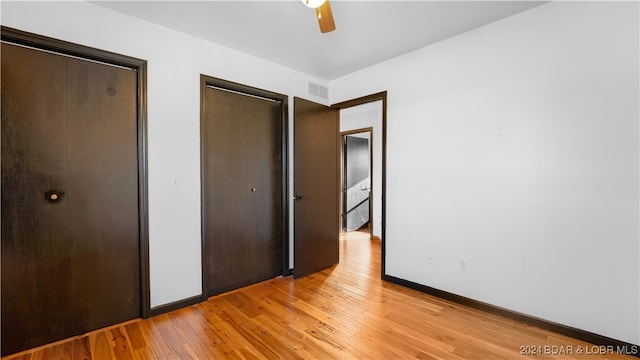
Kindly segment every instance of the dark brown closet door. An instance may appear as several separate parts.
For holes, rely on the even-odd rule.
[[[137,185],[136,74],[132,71],[2,43],[2,353],[8,354],[137,317],[140,312],[139,257]],[[51,200],[52,190],[58,198]]]
[[[282,195],[281,106],[276,102],[207,87],[205,91],[205,109],[203,119],[203,186],[206,280],[207,294],[212,295],[278,276],[282,270]]]

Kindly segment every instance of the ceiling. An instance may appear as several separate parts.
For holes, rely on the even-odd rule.
[[[145,20],[268,60],[322,79],[329,81],[378,63],[526,10],[545,3],[541,1],[369,1],[330,1],[337,30],[324,34],[320,33],[313,9],[307,7],[298,0],[282,1],[90,1],[98,5]]]

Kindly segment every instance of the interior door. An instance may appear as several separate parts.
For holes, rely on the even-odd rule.
[[[370,146],[368,137],[369,133],[360,133],[362,134],[344,135],[344,150],[345,154],[344,159],[345,165],[344,178],[345,231],[352,231],[357,230],[369,223],[370,219],[370,186],[371,182],[370,169]]]
[[[2,241],[2,353],[8,354],[134,318],[140,315],[140,283],[139,260],[137,136],[137,74],[131,70],[3,43],[2,51]]]
[[[294,192],[295,196],[294,209],[294,277],[298,278],[337,264],[339,260],[339,249],[338,245],[339,229],[339,130],[338,110],[300,98],[294,98]]]
[[[279,102],[206,86],[203,122],[203,216],[205,243],[207,295],[212,295],[278,276],[282,273],[283,236],[282,232],[283,202],[281,106]]]

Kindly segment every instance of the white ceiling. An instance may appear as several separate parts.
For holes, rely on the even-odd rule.
[[[283,1],[91,1],[101,6],[164,26],[250,54],[326,80],[331,80],[428,45],[526,10],[545,3],[541,1],[340,1],[330,1],[337,29],[333,32],[325,34],[320,33],[313,9],[308,8],[299,0]]]

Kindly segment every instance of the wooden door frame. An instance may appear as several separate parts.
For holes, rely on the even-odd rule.
[[[373,237],[374,222],[373,219],[373,197],[374,193],[373,176],[374,165],[373,160],[373,148],[374,144],[373,139],[373,127],[368,127],[366,128],[362,128],[340,132],[341,140],[341,162],[342,160],[340,176],[341,207],[341,231],[345,232],[347,223],[346,192],[347,153],[346,142],[346,137],[354,134],[369,133],[369,162],[370,184],[369,188],[370,192],[369,197],[369,211],[370,233],[370,237]]]
[[[381,278],[384,278],[386,273],[386,245],[386,199],[387,179],[386,180],[387,167],[387,91],[380,92],[353,99],[334,104],[335,105],[330,106],[339,110],[344,109],[377,101],[382,101],[382,122],[381,126],[382,146],[382,164],[381,168],[382,174],[382,188],[378,191],[381,191],[381,200],[382,204],[381,209],[381,266]],[[338,116],[340,116],[340,111],[338,111]]]
[[[150,298],[149,243],[148,198],[147,114],[147,62],[144,60],[82,45],[31,33],[8,27],[2,26],[0,30],[2,41],[8,43],[63,55],[127,68],[136,71],[137,75],[137,161],[138,167],[137,171],[138,179],[138,226],[140,285],[140,306],[139,313],[142,318],[151,317]]]
[[[200,139],[201,201],[201,251],[202,293],[200,297],[201,302],[208,300],[207,281],[207,267],[208,263],[206,254],[205,231],[204,220],[206,215],[205,202],[204,164],[205,120],[205,91],[208,86],[212,86],[220,89],[245,95],[274,100],[280,102],[281,112],[281,120],[282,182],[282,209],[281,220],[282,264],[281,275],[285,276],[289,274],[289,204],[288,200],[289,186],[289,181],[288,136],[288,96],[286,95],[250,86],[230,81],[201,74],[200,77]]]

